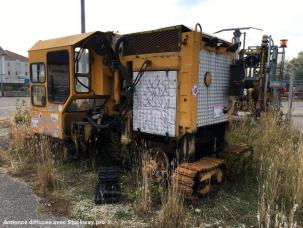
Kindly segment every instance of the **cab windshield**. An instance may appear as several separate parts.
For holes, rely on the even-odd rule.
[[[107,97],[103,97],[101,98],[76,98],[72,101],[67,110],[69,112],[75,112],[80,111],[78,112],[88,111],[92,109],[98,109],[102,107],[105,103],[107,99]]]

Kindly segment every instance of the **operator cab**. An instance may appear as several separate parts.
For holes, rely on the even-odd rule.
[[[111,45],[112,33],[93,32],[37,42],[29,51],[31,104],[32,117],[31,124],[34,132],[51,136],[57,138],[63,139],[70,136],[71,132],[71,123],[77,121],[82,121],[88,111],[104,108],[104,112],[111,112],[113,103],[112,98],[112,81],[113,75],[111,67],[112,59],[114,54]]]

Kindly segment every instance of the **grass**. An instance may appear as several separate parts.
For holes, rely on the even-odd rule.
[[[196,226],[200,226],[202,224],[206,226],[221,226],[225,227],[256,226],[257,222],[257,205],[258,193],[256,185],[254,183],[250,183],[243,180],[244,181],[233,183],[235,182],[227,182],[215,189],[207,196],[199,199],[187,206],[187,208],[194,219],[195,223],[193,224]]]
[[[163,195],[163,200],[159,218],[156,226],[166,228],[164,227],[171,228],[186,227],[190,225],[187,221],[188,217],[187,215],[186,217],[186,210],[184,204],[184,198],[182,194],[176,189],[171,185],[170,185]]]
[[[133,208],[125,204],[96,206],[93,201],[95,193],[97,181],[96,172],[93,167],[82,161],[69,160],[64,152],[64,148],[56,141],[47,137],[36,137],[29,129],[30,119],[29,110],[21,105],[17,105],[17,112],[15,117],[11,121],[10,128],[11,148],[4,154],[6,159],[4,159],[9,171],[12,175],[20,177],[29,183],[37,195],[42,198],[39,208],[40,211],[62,216],[67,216],[73,219],[91,220],[94,221],[104,221],[105,224],[113,224],[108,227],[115,227],[120,224],[131,224],[138,223]],[[112,222],[115,218],[115,223]]]
[[[47,210],[59,215],[69,215],[69,203],[61,196],[58,193],[61,187],[60,176],[58,169],[60,163],[56,158],[58,151],[58,146],[52,139],[43,136],[39,137],[33,134],[30,128],[30,112],[24,101],[17,100],[15,115],[11,118],[9,126],[9,132],[11,140],[11,144],[9,151],[3,152],[5,159],[3,159],[5,164],[8,168],[8,171],[11,175],[23,178],[30,184],[37,194],[43,198],[42,203],[45,207],[40,209],[43,211]]]
[[[141,153],[141,160],[139,168],[139,175],[136,182],[137,185],[138,193],[137,197],[135,201],[135,212],[140,216],[146,215],[150,213],[153,205],[152,204],[152,195],[151,191],[152,191],[151,187],[153,183],[152,184],[151,175],[151,170],[149,169],[150,159],[151,159],[147,151],[143,151],[143,153]]]
[[[302,223],[302,215],[301,215],[303,195],[303,144],[301,132],[294,128],[290,122],[281,119],[279,115],[270,112],[262,115],[258,120],[251,119],[247,119],[231,126],[229,137],[229,142],[245,142],[252,146],[253,150],[252,162],[250,164],[251,173],[250,178],[256,177],[255,181],[257,182],[258,190],[258,211],[257,215],[258,221],[260,227],[280,227],[282,226],[291,227],[295,226],[296,222]]]
[[[12,143],[9,153],[0,153],[0,160],[8,166],[11,173],[24,178],[29,181],[37,194],[43,197],[40,209],[55,214],[68,216],[74,219],[91,220],[100,220],[112,227],[123,227],[127,226],[140,227],[144,226],[151,227],[229,226],[233,227],[246,226],[273,227],[293,227],[303,222],[303,143],[301,133],[292,127],[291,123],[281,119],[278,115],[271,113],[264,114],[258,119],[249,118],[232,122],[227,133],[228,149],[224,155],[227,162],[227,181],[221,185],[215,188],[213,192],[206,196],[192,201],[185,200],[171,185],[165,188],[153,183],[148,169],[149,159],[147,150],[136,145],[126,150],[131,154],[129,161],[124,161],[129,170],[125,172],[121,182],[123,200],[120,204],[95,206],[93,202],[97,180],[94,168],[79,162],[69,160],[62,148],[56,141],[45,137],[36,137],[29,130],[29,119],[28,110],[21,104],[17,109],[17,113],[9,125]],[[252,153],[248,156],[241,156],[230,153],[234,146],[240,142],[248,144],[251,148]]]
[[[39,149],[40,153],[37,157],[37,178],[40,185],[40,188],[42,192],[46,195],[47,195],[47,191],[51,191],[56,189],[58,184],[57,171],[56,162],[54,158],[53,149],[52,143],[47,139],[41,139],[41,140],[38,144]]]

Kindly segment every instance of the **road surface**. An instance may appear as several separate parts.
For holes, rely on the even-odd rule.
[[[0,97],[0,119],[2,116],[2,118],[7,116],[14,112],[16,109],[16,102],[19,100],[24,100],[28,105],[29,103],[29,97]]]
[[[292,105],[291,119],[292,119],[294,126],[295,126],[300,129],[303,130],[303,99],[302,101],[298,100],[299,101],[294,101]],[[284,114],[287,114],[288,106],[288,102],[284,101],[282,103],[283,109],[282,109]]]

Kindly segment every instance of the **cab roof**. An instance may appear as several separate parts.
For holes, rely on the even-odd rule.
[[[68,46],[72,46],[78,43],[92,35],[100,32],[87,32],[89,33],[84,33],[75,35],[67,36],[53,39],[45,40],[41,40],[36,43],[31,47],[29,51],[34,51],[38,50],[55,48]]]
[[[95,34],[100,33],[104,34],[104,33],[97,31],[93,32],[90,32],[74,35],[57,38],[53,39],[45,40],[41,40],[36,43],[31,47],[29,51],[34,51],[46,49],[56,48],[60,47],[73,46],[79,43],[85,39]],[[174,26],[153,30],[140,32],[135,33],[125,34],[125,36],[130,36],[140,34],[152,33],[157,32],[171,30],[179,30],[179,32],[183,32],[194,31],[193,29],[183,25],[178,25]],[[208,40],[215,36],[208,34],[203,32],[203,40]],[[226,45],[224,46],[229,46],[232,44],[231,43],[225,40],[221,39],[218,39]]]

